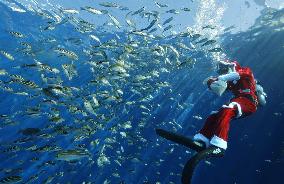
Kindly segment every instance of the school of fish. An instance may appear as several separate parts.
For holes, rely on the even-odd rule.
[[[159,146],[159,142],[145,137],[143,131],[151,126],[146,123],[163,105],[154,100],[158,93],[170,93],[174,90],[172,86],[172,81],[163,80],[174,71],[183,70],[191,70],[199,62],[195,55],[201,52],[212,54],[222,51],[217,39],[209,38],[201,33],[188,29],[178,33],[174,30],[175,24],[175,15],[192,12],[190,7],[182,7],[178,9],[172,9],[166,4],[155,2],[156,7],[160,11],[149,11],[145,6],[135,10],[112,2],[105,2],[95,6],[87,6],[70,9],[60,7],[55,10],[57,17],[42,8],[32,9],[31,13],[44,23],[30,33],[30,25],[20,30],[8,29],[4,32],[16,49],[7,49],[0,43],[0,87],[1,93],[14,98],[16,105],[15,109],[20,109],[7,114],[0,114],[0,129],[4,130],[10,127],[18,127],[15,138],[0,145],[1,159],[13,160],[17,167],[0,168],[1,174],[0,183],[50,183],[64,176],[65,172],[76,174],[80,173],[80,169],[87,168],[99,170],[112,164],[112,172],[104,179],[103,184],[111,183],[112,178],[123,183],[121,171],[126,164],[130,162],[134,164],[147,164],[140,151],[152,146]],[[95,19],[103,18],[107,20],[104,25],[98,27],[93,23],[78,17],[82,13],[87,13]],[[92,183],[103,173],[97,172],[96,176],[90,174],[83,183]],[[27,168],[37,169],[36,173],[28,177],[23,178],[23,174]],[[62,29],[68,29],[71,35],[60,35],[54,33]],[[184,110],[192,104],[177,103],[177,108]],[[179,124],[174,120],[168,123],[176,129],[181,128]],[[120,12],[125,15],[123,20],[115,16],[115,12]],[[46,168],[53,168],[56,174],[50,176]],[[126,170],[131,175],[137,172],[134,167]],[[69,171],[61,170],[64,164],[70,164]],[[36,122],[28,125],[23,124],[21,120]],[[161,159],[152,164],[158,166],[165,160]],[[215,29],[215,26],[208,25],[202,29]],[[172,148],[163,154],[170,154],[175,150]],[[171,176],[181,174],[172,172]],[[137,19],[144,20],[141,24]],[[171,96],[169,100],[176,101]],[[11,66],[4,69],[4,65]],[[112,32],[107,32],[111,28]]]

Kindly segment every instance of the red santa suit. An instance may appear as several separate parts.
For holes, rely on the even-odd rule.
[[[254,77],[252,72],[250,68],[246,67],[242,67],[236,62],[232,62],[229,64],[233,65],[234,70],[229,73],[224,75],[220,75],[217,80],[227,81],[227,90],[231,91],[234,96],[228,104],[224,105],[220,108],[218,112],[213,112],[207,119],[202,129],[194,137],[195,140],[200,140],[205,142],[206,146],[213,145],[225,149],[227,148],[227,144],[229,128],[231,120],[236,118],[245,117],[253,113],[257,110],[257,97],[255,93],[256,89],[256,85]],[[208,83],[209,87],[214,80],[209,80]]]

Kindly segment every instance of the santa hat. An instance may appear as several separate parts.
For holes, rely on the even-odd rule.
[[[238,70],[241,66],[240,65],[237,61],[232,61],[232,62],[228,60],[223,60],[225,61],[221,61],[217,64],[221,65],[226,66],[230,68],[234,71]]]

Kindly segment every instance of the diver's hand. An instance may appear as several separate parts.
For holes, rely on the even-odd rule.
[[[218,79],[217,77],[210,77],[207,81],[207,85],[209,89],[211,89],[210,85],[214,82],[219,80]]]

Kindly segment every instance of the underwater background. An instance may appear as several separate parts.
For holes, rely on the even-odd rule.
[[[258,108],[256,114],[231,122],[228,147],[224,158],[204,160],[197,168],[193,178],[193,183],[266,183],[281,183],[284,169],[284,28],[284,3],[280,1],[242,1],[237,2],[208,0],[200,1],[148,1],[144,0],[130,1],[85,1],[11,0],[0,0],[0,183],[176,183],[180,183],[182,169],[185,163],[194,153],[184,147],[159,138],[155,133],[155,128],[161,128],[191,137],[201,128],[207,116],[230,99],[229,93],[219,97],[207,90],[203,82],[206,77],[215,75],[216,63],[223,59],[236,60],[242,65],[251,67],[256,79],[260,82],[268,96],[266,106]]]

